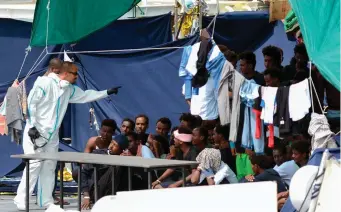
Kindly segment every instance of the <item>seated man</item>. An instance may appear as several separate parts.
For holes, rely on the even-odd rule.
[[[263,155],[253,155],[251,158],[252,170],[253,168],[254,175],[249,175],[244,178],[241,179],[240,182],[251,182],[272,181],[276,181],[277,183],[277,191],[278,193],[286,191],[287,189],[281,178],[277,172],[273,169],[271,168],[271,164],[267,157]]]
[[[152,151],[145,145],[141,144],[138,140],[138,135],[134,132],[129,132],[127,133],[126,134],[127,139],[128,137],[129,145],[127,151],[125,151],[120,155],[125,156],[136,156],[146,158],[155,158],[155,157]]]
[[[90,138],[87,143],[84,152],[87,153],[92,153],[94,150],[99,149],[108,149],[109,146],[111,142],[113,134],[114,134],[117,127],[115,120],[110,119],[106,119],[102,121],[100,132],[100,136],[95,136]],[[77,183],[78,179],[78,168],[74,167],[72,171],[72,176],[73,178]]]
[[[273,157],[276,164],[276,165],[273,169],[278,172],[285,184],[289,187],[290,187],[291,180],[296,171],[299,169],[298,165],[296,164],[294,160],[289,160],[291,159],[287,158],[287,149],[285,146],[281,145],[275,145],[274,149],[273,150]]]
[[[181,127],[176,131],[174,132],[175,142],[174,146],[179,150],[173,153],[177,155],[173,155],[172,159],[181,160],[191,161],[195,161],[197,156],[197,152],[195,147],[191,145],[192,139],[192,133],[190,129]],[[178,178],[182,175],[178,175],[178,172],[174,169],[169,168],[155,181],[152,184],[153,189],[159,189],[171,187],[180,187],[184,182]],[[190,167],[190,169],[185,169],[186,182],[190,182],[192,172],[195,171],[196,167]]]
[[[124,118],[126,119],[123,119],[120,129],[121,133],[124,134],[131,132],[133,132],[135,128],[135,124],[134,121],[128,118]]]
[[[82,205],[82,209],[86,210],[90,208],[90,201],[94,200],[93,165],[87,164],[82,167],[82,177],[81,188],[84,195]],[[98,177],[98,196],[99,200],[103,196],[111,194],[111,181],[112,169],[110,169],[110,166],[102,165],[97,165]],[[123,135],[116,135],[110,144],[108,148],[102,149],[97,149],[92,152],[95,154],[119,155],[128,148],[129,143],[127,138]],[[121,182],[120,179],[126,180],[121,177],[122,172],[120,168],[116,167],[115,172],[115,186],[116,190],[126,190],[127,183]]]
[[[95,136],[90,138],[87,143],[84,152],[87,153],[91,153],[93,150],[98,149],[107,149],[111,142],[113,134],[114,135],[117,128],[117,124],[116,124],[115,120],[111,119],[106,119],[102,121],[102,122],[100,130],[100,136]]]

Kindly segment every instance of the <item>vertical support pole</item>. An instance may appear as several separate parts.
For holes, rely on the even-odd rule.
[[[198,11],[199,17],[198,15],[199,19],[199,30],[203,29],[202,28],[202,14],[201,10],[202,10],[201,0],[197,0],[198,4]]]
[[[26,169],[26,193],[25,204],[26,212],[29,212],[29,201],[30,197],[29,190],[30,185],[29,184],[29,170],[30,168],[29,159],[25,159]]]
[[[178,26],[177,28],[178,22],[178,4],[177,0],[175,0],[174,13],[174,39],[177,40]]]
[[[97,164],[94,164],[94,199],[95,203],[97,202],[98,198],[98,177]]]
[[[78,172],[78,187],[77,191],[78,195],[78,210],[81,211],[81,176],[82,164],[80,163],[78,163],[79,167]]]
[[[63,191],[64,193],[63,184],[63,180],[64,182],[63,176],[63,172],[65,164],[65,163],[61,161],[60,164],[60,207],[63,208],[64,206],[64,198]]]

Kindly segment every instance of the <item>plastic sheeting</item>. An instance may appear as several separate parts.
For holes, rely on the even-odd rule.
[[[317,1],[305,0],[289,0],[293,10],[297,17],[310,60],[316,65],[324,78],[340,91],[340,0],[321,0]]]

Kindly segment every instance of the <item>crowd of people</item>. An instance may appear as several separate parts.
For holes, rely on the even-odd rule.
[[[173,126],[169,118],[163,117],[158,120],[152,128],[148,116],[143,114],[136,116],[134,120],[127,118],[123,119],[119,130],[122,134],[114,135],[118,130],[116,122],[111,119],[103,120],[100,132],[101,136],[90,138],[84,151],[89,153],[154,158],[197,161],[200,165],[186,169],[185,183],[182,179],[181,172],[171,168],[155,172],[153,176],[152,189],[159,189],[180,187],[184,184],[188,186],[215,185],[219,184],[267,181],[276,181],[277,185],[279,209],[283,206],[288,197],[291,179],[297,170],[308,163],[311,150],[310,137],[307,132],[310,119],[305,119],[299,123],[299,130],[294,132],[290,131],[275,138],[275,146],[270,148],[266,145],[263,154],[255,154],[253,149],[243,148],[240,142],[233,142],[229,141],[230,124],[221,125],[218,120],[204,120],[199,116],[184,112],[179,118],[179,126]],[[257,84],[274,87],[293,85],[309,77],[309,71],[307,67],[309,59],[304,44],[297,44],[294,50],[294,56],[288,66],[282,67],[283,53],[279,47],[269,46],[263,49],[265,71],[261,74],[255,70],[256,58],[253,52],[245,52],[238,55],[222,46],[218,46],[234,67],[239,60],[240,72],[246,79],[253,79]],[[111,194],[111,176],[115,174],[115,190],[120,191],[128,189],[126,168],[120,167],[113,172],[109,167],[101,166],[99,177],[99,198]],[[312,76],[317,88],[321,103],[326,98],[330,110],[340,110],[340,101],[333,101],[340,98],[340,93],[321,76],[314,65]],[[90,165],[82,168],[83,209],[89,208],[94,198],[93,189],[93,170]],[[147,177],[143,170],[133,169],[132,189],[147,189]],[[334,131],[339,131],[340,122],[331,126]],[[155,127],[155,134],[148,134],[147,131]],[[313,105],[317,113],[322,112],[317,105]],[[74,179],[77,179],[77,171],[73,170]],[[229,96],[234,96],[231,88]],[[335,120],[333,116],[328,120]]]
[[[235,140],[231,142],[231,129],[237,127],[231,123],[236,110],[244,110],[241,106],[234,110],[234,106],[223,112],[227,114],[228,118],[222,121],[219,114],[218,118],[211,119],[198,115],[193,115],[192,106],[197,103],[190,98],[184,98],[191,107],[191,113],[183,113],[179,118],[179,123],[176,127],[169,118],[163,117],[151,124],[148,116],[144,114],[137,115],[134,119],[124,118],[119,128],[114,119],[106,119],[101,122],[100,136],[88,138],[84,153],[156,158],[172,160],[180,160],[197,161],[199,165],[191,167],[185,170],[185,182],[179,170],[170,168],[153,172],[152,189],[174,188],[184,186],[195,186],[266,181],[276,181],[277,185],[279,209],[282,207],[289,195],[288,190],[292,177],[299,168],[307,164],[311,149],[310,141],[311,136],[307,133],[311,111],[285,131],[281,128],[274,132],[267,128],[261,128],[265,137],[259,149],[255,143],[254,133],[259,126],[256,120],[252,125],[246,112],[241,117],[239,123],[241,131],[235,130]],[[117,87],[102,91],[84,91],[73,85],[77,81],[78,69],[72,62],[63,62],[57,59],[51,59],[48,72],[45,76],[38,78],[28,99],[30,114],[24,133],[24,153],[43,152],[56,152],[58,145],[58,130],[69,102],[83,103],[97,100],[118,92]],[[223,46],[218,46],[220,51],[224,56],[232,71],[228,75],[228,93],[223,94],[232,100],[239,97],[240,90],[234,90],[236,82],[235,74],[237,73],[247,80],[251,80],[260,86],[272,87],[289,86],[299,83],[311,76],[316,87],[317,95],[313,95],[313,99],[328,103],[327,117],[333,131],[339,131],[340,125],[340,92],[325,80],[313,64],[311,74],[307,68],[309,58],[304,43],[299,43],[294,49],[294,56],[288,66],[282,66],[283,58],[283,51],[275,46],[268,46],[263,49],[263,56],[262,60],[266,69],[261,73],[255,70],[257,59],[253,52],[244,52],[238,55]],[[98,166],[98,198],[111,194],[113,175],[115,180],[115,191],[121,191],[128,190],[127,169],[123,167],[118,167],[114,170],[107,166]],[[38,177],[44,182],[38,189],[43,186],[49,191],[38,197],[41,207],[52,203],[52,196],[55,162],[47,161],[30,166],[30,192],[32,193]],[[89,209],[94,200],[93,165],[83,165],[81,169],[82,179],[81,188],[83,194],[82,209]],[[132,190],[146,189],[148,185],[147,174],[142,170],[135,167],[132,171]],[[24,209],[25,189],[25,177],[23,177],[14,200],[19,208]],[[201,67],[201,74],[192,79],[192,84],[203,86],[208,82],[205,67]],[[312,107],[315,113],[322,113],[322,108],[318,105],[318,101],[313,101]],[[243,129],[246,125],[252,136],[245,140]],[[272,133],[276,135],[273,144],[268,144]],[[77,181],[77,167],[73,171],[73,179]],[[55,118],[55,124],[52,130],[51,119]],[[50,118],[46,120],[46,113],[51,113]],[[146,133],[153,130],[154,128],[156,133]],[[282,105],[284,111],[287,103]],[[278,123],[284,122],[279,118]],[[236,70],[238,63],[240,70]],[[204,58],[205,65],[207,57]]]

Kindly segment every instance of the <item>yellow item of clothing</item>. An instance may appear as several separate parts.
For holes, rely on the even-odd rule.
[[[69,182],[73,181],[72,174],[73,173],[69,172],[66,168],[64,168],[63,173],[63,181],[65,182]],[[60,182],[60,171],[58,171],[58,176],[57,178]]]

